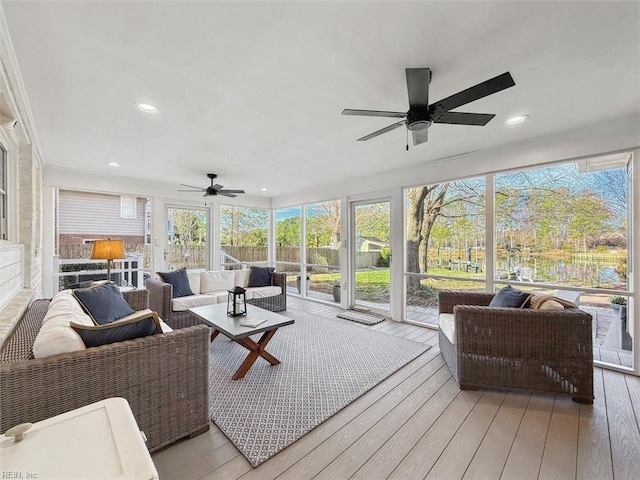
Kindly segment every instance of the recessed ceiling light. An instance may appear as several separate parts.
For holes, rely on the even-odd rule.
[[[116,162],[108,162],[107,165],[111,167],[120,167],[120,164]]]
[[[138,103],[137,106],[138,109],[146,113],[154,113],[158,110],[157,109],[156,107],[150,104],[142,103]]]
[[[260,189],[262,190],[261,191],[265,192],[269,190],[265,187],[264,187]]]
[[[508,119],[506,123],[510,125],[513,125],[521,123],[525,121],[529,118],[528,115],[517,115]]]

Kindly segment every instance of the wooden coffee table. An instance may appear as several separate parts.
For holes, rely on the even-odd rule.
[[[234,380],[243,378],[259,356],[262,357],[272,365],[278,365],[280,361],[264,349],[279,327],[293,324],[294,320],[288,317],[250,305],[246,316],[231,317],[227,315],[227,303],[190,308],[189,311],[212,328],[211,340],[221,333],[249,350],[249,353],[233,376]],[[240,322],[257,317],[264,318],[267,320],[256,327],[241,326]],[[249,337],[258,333],[263,333],[258,342]]]

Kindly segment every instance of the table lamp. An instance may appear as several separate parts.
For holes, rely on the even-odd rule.
[[[107,280],[111,282],[110,272],[112,263],[114,259],[125,259],[126,257],[123,241],[121,240],[115,240],[108,239],[104,240],[94,240],[91,256],[90,258],[94,260],[107,260]]]

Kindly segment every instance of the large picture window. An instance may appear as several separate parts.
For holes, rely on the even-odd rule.
[[[496,279],[505,279],[547,284],[627,290],[627,190],[626,165],[615,168],[579,162],[500,174],[495,176],[495,225]]]
[[[221,263],[224,268],[237,268],[244,265],[266,263],[268,258],[269,211],[264,209],[241,207],[222,205],[220,215],[220,245],[222,257]]]
[[[341,229],[341,205],[339,200],[334,200],[305,206],[306,222],[306,264],[304,268],[307,272],[306,280],[307,284],[305,294],[310,297],[328,301],[339,302],[341,297],[340,253]]]
[[[275,210],[275,244],[276,267],[278,271],[287,273],[287,288],[293,293],[300,293],[302,286],[302,261],[301,257],[302,251],[302,207],[297,206]]]
[[[509,284],[521,290],[534,291],[570,299],[593,316],[594,359],[626,367],[632,367],[633,327],[628,321],[627,312],[633,310],[633,297],[629,283],[631,216],[632,192],[629,188],[632,183],[631,154],[616,154],[607,156],[494,174],[483,178],[460,180],[405,189],[405,320],[432,325],[437,325],[437,296],[440,289],[497,290]],[[491,196],[486,194],[487,181],[493,181]],[[492,234],[493,242],[488,241],[487,230]],[[493,196],[493,203],[485,201]],[[485,224],[491,218],[494,224]]]
[[[484,278],[486,269],[485,220],[485,190],[486,182],[483,177],[410,188],[405,191],[406,259],[405,282],[406,308],[406,319],[433,325],[437,324],[437,292],[441,289],[485,290]]]

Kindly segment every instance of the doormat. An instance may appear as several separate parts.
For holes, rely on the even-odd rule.
[[[364,314],[353,310],[350,310],[338,313],[336,317],[349,320],[367,325],[373,325],[381,322],[385,320],[384,318],[376,316]]]

